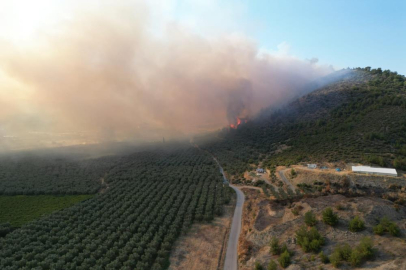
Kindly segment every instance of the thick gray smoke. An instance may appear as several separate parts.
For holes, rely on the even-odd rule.
[[[248,118],[251,114],[250,108],[252,101],[253,90],[252,89],[252,85],[250,81],[245,79],[243,79],[237,84],[236,88],[230,91],[229,98],[227,102],[227,118],[230,125],[237,126],[237,118]]]
[[[82,10],[68,20],[61,22],[56,28],[37,37],[36,43],[31,46],[17,47],[3,40],[0,45],[0,147],[9,148],[26,140],[28,145],[55,146],[88,142],[119,140],[172,138],[217,129],[236,122],[236,117],[248,117],[264,107],[279,103],[297,95],[301,86],[332,71],[330,67],[321,66],[313,61],[301,60],[285,54],[260,53],[255,43],[250,39],[240,36],[205,37],[194,33],[173,22],[166,24],[165,30],[156,35],[151,29],[154,22],[148,14],[148,9],[140,4],[123,5],[113,3],[99,7],[97,12]]]

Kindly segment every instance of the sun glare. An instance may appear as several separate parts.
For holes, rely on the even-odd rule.
[[[16,0],[10,1],[4,0],[0,0],[0,38],[1,38],[19,45],[27,45],[27,43],[33,42],[41,31],[47,30],[51,29],[53,25],[63,18],[66,12],[66,7],[67,1],[61,0],[38,0],[34,1],[30,0]]]

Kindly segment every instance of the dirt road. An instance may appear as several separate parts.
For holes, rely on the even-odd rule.
[[[285,176],[284,174],[286,170],[283,170],[279,171],[279,174],[283,182],[292,189],[293,192],[295,192],[295,188],[291,183]]]

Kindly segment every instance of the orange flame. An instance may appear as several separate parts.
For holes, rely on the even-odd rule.
[[[235,124],[230,124],[230,128],[236,129],[241,123],[242,122],[240,118],[237,117],[237,123]],[[245,124],[247,121],[248,120],[245,120]]]

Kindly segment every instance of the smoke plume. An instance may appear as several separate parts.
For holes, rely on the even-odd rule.
[[[44,145],[49,141],[55,145],[116,140],[147,139],[182,136],[217,129],[236,122],[236,117],[249,117],[264,107],[280,103],[299,94],[301,86],[332,71],[330,67],[319,66],[315,61],[301,60],[286,54],[261,52],[252,40],[241,35],[234,34],[212,37],[197,34],[175,21],[165,22],[159,33],[154,32],[154,23],[147,6],[138,3],[127,5],[111,4],[99,7],[97,11],[84,9],[76,12],[71,18],[61,21],[50,31],[41,32],[32,45],[17,46],[5,40],[0,40],[0,144],[4,148],[23,137],[31,142]],[[42,141],[36,138],[42,133]]]

